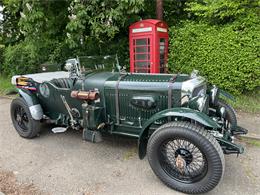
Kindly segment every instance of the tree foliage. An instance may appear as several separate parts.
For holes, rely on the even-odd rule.
[[[66,29],[68,30],[68,37],[67,41],[71,47],[77,47],[80,43],[82,44],[94,37],[97,41],[102,42],[109,40],[115,37],[115,35],[119,33],[121,28],[129,25],[128,20],[136,14],[142,10],[144,4],[143,0],[108,0],[104,1],[98,0],[92,0],[90,1],[72,1],[68,9],[69,9],[70,15],[69,14],[70,21],[67,25]]]
[[[2,12],[4,21],[0,21],[0,24],[2,28],[2,31],[0,32],[2,37],[2,42],[6,45],[11,45],[15,44],[21,40],[22,36],[18,24],[20,16],[21,6],[21,1],[18,1],[14,0],[10,1],[4,0],[1,6],[4,6],[4,8]]]
[[[96,55],[106,52],[110,52],[107,44],[112,44],[114,49],[118,41],[115,39],[120,37],[124,40],[122,44],[127,48],[127,40],[125,36],[127,32],[127,27],[130,23],[132,18],[138,17],[137,13],[141,11],[143,7],[143,0],[109,0],[105,1],[97,0],[87,0],[89,1],[77,0],[44,1],[24,0],[4,0],[4,16],[2,37],[4,37],[3,41],[6,47],[4,54],[5,61],[4,64],[4,70],[8,73],[25,73],[29,71],[36,70],[38,65],[47,61],[63,62],[66,58],[78,55]],[[121,50],[121,45],[113,51],[126,55],[125,49]],[[124,31],[124,36],[119,33]],[[22,54],[28,57],[21,57]]]
[[[4,58],[5,59],[3,67],[7,73],[18,73],[23,74],[27,72],[36,71],[41,63],[51,60],[53,54],[60,46],[64,39],[65,35],[64,29],[68,20],[65,14],[67,9],[67,1],[36,1],[26,0],[22,1],[18,0],[6,0],[4,3],[4,11],[3,34],[5,47]]]

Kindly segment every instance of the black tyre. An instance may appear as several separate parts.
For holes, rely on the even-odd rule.
[[[219,111],[221,107],[224,107],[226,111],[225,124],[225,128],[233,130],[236,129],[237,125],[237,120],[235,111],[232,106],[231,106],[225,102],[226,101],[220,99],[216,104],[213,109],[210,109],[210,114],[211,116],[215,116],[220,117],[220,115]]]
[[[37,121],[33,119],[29,110],[28,106],[23,98],[19,97],[15,99],[14,99],[11,104],[11,110],[10,110],[12,122],[16,130],[21,137],[28,138],[32,138],[36,136],[40,131],[41,127],[41,125],[40,121]]]
[[[170,122],[157,129],[151,136],[148,142],[147,150],[148,160],[152,169],[161,181],[171,188],[186,193],[193,194],[204,193],[213,189],[220,181],[222,179],[225,167],[225,162],[223,152],[219,144],[214,137],[210,134],[202,127],[196,126],[188,122]]]
[[[217,102],[217,106],[220,107],[225,107],[227,115],[226,116],[227,121],[230,123],[231,130],[233,128],[231,127],[236,127],[237,125],[237,120],[235,111],[232,106],[231,106],[228,104],[223,100],[220,100]]]

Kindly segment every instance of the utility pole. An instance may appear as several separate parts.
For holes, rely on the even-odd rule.
[[[156,18],[159,20],[163,20],[163,0],[156,0]]]

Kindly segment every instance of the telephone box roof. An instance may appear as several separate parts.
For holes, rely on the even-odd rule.
[[[129,28],[131,29],[132,28],[141,27],[140,25],[142,24],[149,25],[149,24],[153,26],[156,26],[168,28],[168,26],[166,22],[160,20],[154,19],[144,19],[146,20],[141,20],[132,24]]]

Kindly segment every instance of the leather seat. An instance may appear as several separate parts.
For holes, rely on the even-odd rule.
[[[73,82],[71,78],[62,78],[58,79],[52,79],[50,82],[56,86],[56,87],[61,88],[72,88],[73,86]]]

